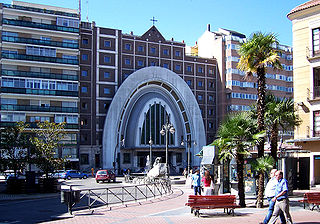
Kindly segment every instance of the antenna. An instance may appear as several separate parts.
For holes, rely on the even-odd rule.
[[[79,4],[78,9],[80,22],[81,20],[81,0],[79,0]]]
[[[89,9],[88,0],[86,0],[87,12],[86,19],[88,23],[89,21],[88,17],[89,11]]]

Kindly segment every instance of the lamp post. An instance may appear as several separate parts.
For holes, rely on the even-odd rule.
[[[150,148],[149,163],[149,172],[152,168],[152,146],[153,142],[151,136],[149,142]]]
[[[163,125],[161,130],[160,133],[163,137],[165,134],[166,144],[166,164],[165,162],[166,170],[166,177],[169,177],[168,160],[168,136],[169,132],[168,134],[169,130],[172,135],[175,131],[175,129],[173,125],[174,124],[172,124],[168,122],[167,123]]]
[[[195,146],[196,145],[196,141],[190,139],[188,135],[187,140],[182,139],[181,144],[183,147],[185,143],[186,144],[187,150],[187,170],[189,176],[190,170],[190,152],[191,144],[192,142]]]
[[[119,147],[119,152],[120,150],[119,142],[118,141],[117,143],[114,150],[114,157],[113,164],[114,170],[114,174],[116,174],[116,152],[118,145]],[[125,145],[124,144],[124,140],[123,138],[120,142],[121,142],[121,146]]]

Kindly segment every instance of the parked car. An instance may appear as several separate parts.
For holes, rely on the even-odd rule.
[[[98,170],[96,174],[96,181],[97,183],[102,182],[108,181],[109,183],[112,179],[114,183],[115,181],[116,183],[116,177],[112,170],[105,169],[107,170]]]
[[[75,170],[69,170],[65,171],[63,174],[62,172],[61,178],[70,180],[71,178],[75,178],[84,179],[88,178],[88,175],[85,173]]]
[[[63,170],[57,170],[53,172],[52,177],[57,178],[58,179],[63,178],[63,176],[62,178],[63,174],[67,171]]]

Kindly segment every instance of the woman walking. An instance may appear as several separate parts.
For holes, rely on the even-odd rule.
[[[201,181],[203,182],[204,190],[204,195],[212,195],[213,183],[210,173],[208,170],[206,170],[203,177]]]

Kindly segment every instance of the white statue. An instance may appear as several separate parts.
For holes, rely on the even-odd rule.
[[[157,157],[155,160],[153,167],[147,174],[148,179],[149,178],[153,178],[161,176],[164,176],[166,171],[165,163],[160,163],[161,159],[161,157]]]

